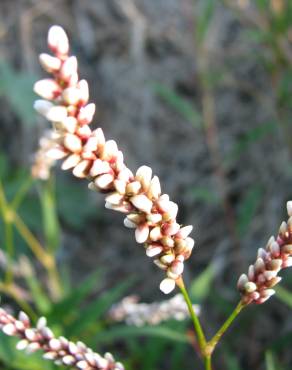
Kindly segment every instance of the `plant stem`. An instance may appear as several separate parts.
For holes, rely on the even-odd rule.
[[[13,226],[8,207],[2,183],[0,183],[0,206],[4,223],[5,233],[5,243],[7,254],[7,266],[5,276],[5,280],[7,284],[11,283],[13,280],[13,263],[14,249],[13,230]]]
[[[200,349],[202,355],[204,356],[204,351],[206,343],[206,339],[199,319],[194,310],[188,293],[185,287],[185,285],[182,277],[180,277],[180,278],[176,280],[176,284],[180,289],[185,300],[194,326],[195,332]]]
[[[11,208],[15,209],[16,211],[22,202],[29,189],[30,189],[33,182],[33,179],[30,175],[22,184],[17,192],[15,196],[10,204]]]
[[[205,370],[212,370],[211,357],[211,355],[207,355],[205,358]]]
[[[25,300],[21,299],[17,293],[16,285],[12,284],[0,283],[0,292],[9,296],[14,299],[16,303],[20,306],[20,308],[24,311],[34,320],[38,319],[37,318],[37,316],[33,309],[31,307]]]
[[[205,348],[205,352],[207,356],[212,354],[216,346],[220,340],[223,335],[241,311],[246,305],[241,301],[240,301],[234,310],[221,327],[209,342],[208,341]],[[205,368],[208,369],[210,368]]]

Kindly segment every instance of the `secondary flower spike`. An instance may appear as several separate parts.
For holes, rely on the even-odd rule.
[[[20,340],[17,343],[16,348],[20,350],[26,350],[27,353],[32,353],[41,349],[44,353],[43,358],[53,361],[56,364],[66,366],[80,370],[124,370],[124,366],[120,362],[116,362],[110,353],[106,353],[103,357],[94,352],[83,343],[79,342],[75,343],[70,341],[63,337],[56,338],[51,330],[47,326],[46,319],[43,317],[39,319],[35,328],[32,327],[29,318],[24,312],[20,312],[18,319],[7,313],[4,309],[0,308],[0,328],[6,335],[16,337]]]
[[[76,56],[69,56],[69,45],[67,35],[60,26],[54,26],[49,29],[48,45],[54,55],[40,54],[40,63],[45,70],[52,74],[52,78],[47,78],[37,82],[34,87],[34,91],[44,99],[35,101],[35,109],[52,123],[55,131],[51,138],[53,146],[49,146],[48,156],[52,159],[63,159],[62,169],[66,170],[71,169],[75,177],[86,178],[90,181],[89,188],[106,194],[106,200],[105,207],[125,214],[124,226],[135,229],[135,238],[138,243],[144,244],[147,256],[155,258],[154,263],[166,273],[166,278],[161,281],[160,288],[166,294],[171,292],[175,287],[175,282],[183,272],[185,260],[189,258],[195,242],[189,235],[192,230],[192,226],[181,226],[176,220],[178,209],[177,204],[171,201],[168,195],[162,193],[159,178],[153,175],[151,167],[141,166],[135,174],[125,165],[123,155],[114,140],[106,140],[101,128],[93,130],[89,127],[94,115],[95,107],[94,103],[88,103],[89,98],[88,85],[85,80],[79,80]]]
[[[248,304],[253,302],[259,304],[263,303],[271,297],[275,292],[272,288],[282,279],[277,275],[282,269],[287,267],[292,266],[292,200],[287,203],[287,209],[289,218],[287,222],[283,222],[280,227],[277,238],[271,237],[268,242],[265,249],[260,248],[255,263],[249,267],[248,274],[242,274],[238,281],[238,288],[242,295],[243,303]]]

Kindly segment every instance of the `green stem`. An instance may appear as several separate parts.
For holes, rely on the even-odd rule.
[[[12,223],[9,221],[5,221],[5,241],[7,253],[7,268],[5,274],[5,282],[8,284],[12,283],[13,279],[13,264],[14,248],[13,227]]]
[[[240,301],[234,310],[221,327],[209,342],[208,341],[205,348],[205,352],[207,356],[212,354],[216,346],[220,340],[223,335],[227,330],[238,315],[241,311],[246,305],[241,301]],[[205,368],[208,369],[210,368]]]
[[[32,184],[34,180],[30,175],[22,184],[16,194],[12,201],[11,203],[10,201],[10,205],[13,210],[17,210],[22,202],[28,191],[31,187]]]
[[[13,229],[13,225],[11,217],[5,195],[4,190],[4,189],[1,182],[0,183],[0,206],[4,223],[4,227],[5,243],[7,254],[7,266],[5,276],[5,280],[7,284],[11,283],[13,280],[13,264],[14,248]]]
[[[16,286],[11,284],[9,285],[0,282],[0,292],[10,297],[15,300],[15,302],[19,305],[21,309],[27,313],[33,320],[36,320],[37,319],[37,315],[28,303],[22,299],[21,299],[17,293],[17,291]]]
[[[185,287],[184,282],[182,277],[180,277],[176,282],[177,285],[180,289],[185,300],[194,326],[195,332],[200,349],[202,355],[204,356],[204,351],[206,344],[206,340],[200,321],[193,308],[193,306],[188,293]]]
[[[207,355],[205,358],[205,370],[212,370],[211,355]]]

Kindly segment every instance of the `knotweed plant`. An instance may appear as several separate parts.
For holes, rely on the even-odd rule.
[[[51,166],[58,160],[62,160],[61,169],[71,171],[75,177],[88,179],[90,189],[102,193],[105,197],[105,208],[124,214],[124,226],[134,230],[136,242],[142,245],[146,253],[163,272],[164,276],[160,284],[160,290],[166,294],[172,292],[177,285],[183,295],[175,297],[167,303],[167,316],[163,308],[163,303],[142,308],[133,298],[129,298],[111,310],[112,317],[121,317],[126,320],[134,322],[143,320],[149,323],[149,316],[154,316],[154,310],[161,320],[171,315],[178,318],[185,314],[185,307],[187,307],[194,326],[194,333],[197,341],[196,346],[207,370],[212,370],[212,354],[222,336],[242,309],[253,303],[261,304],[268,300],[275,292],[272,288],[280,281],[279,272],[292,264],[292,201],[287,204],[289,220],[281,224],[278,236],[270,238],[265,248],[260,248],[255,263],[249,267],[248,272],[240,276],[238,283],[240,298],[238,305],[215,335],[207,341],[198,314],[191,301],[183,280],[184,263],[191,255],[195,241],[190,236],[193,226],[182,226],[177,219],[178,207],[162,190],[159,179],[148,166],[140,166],[136,172],[132,172],[125,163],[123,153],[118,147],[115,141],[106,139],[101,128],[92,129],[91,125],[95,111],[95,105],[89,102],[89,91],[87,81],[79,78],[77,58],[69,55],[69,42],[66,34],[60,26],[52,26],[48,34],[48,44],[51,54],[41,54],[39,59],[42,66],[51,76],[35,83],[34,90],[41,98],[35,102],[34,108],[52,124],[52,129],[40,140],[40,149],[36,154],[32,172],[33,176],[42,179],[48,178]],[[3,333],[20,338],[17,348],[32,351],[40,349],[45,352],[44,357],[57,363],[81,369],[123,369],[122,364],[115,362],[110,353],[103,356],[94,353],[82,343],[75,344],[62,337],[55,339],[44,318],[40,319],[36,328],[32,328],[26,315],[21,313],[18,320],[1,309],[0,316],[0,323]],[[182,296],[186,304],[182,308]],[[132,317],[129,312],[132,304]]]

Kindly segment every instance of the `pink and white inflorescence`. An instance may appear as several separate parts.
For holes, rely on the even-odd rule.
[[[58,26],[51,26],[48,35],[48,45],[54,55],[40,54],[40,63],[47,72],[51,73],[52,77],[38,81],[34,87],[34,91],[44,99],[35,101],[35,109],[53,123],[55,133],[52,139],[54,144],[47,152],[47,156],[53,160],[64,159],[61,168],[65,170],[72,169],[74,176],[81,178],[86,178],[90,180],[89,189],[98,190],[106,194],[106,208],[121,212],[127,215],[123,223],[126,227],[135,229],[135,237],[137,242],[145,245],[146,255],[154,258],[154,262],[160,269],[165,270],[167,277],[160,283],[160,289],[167,294],[175,288],[175,282],[183,273],[184,261],[190,257],[194,241],[189,235],[192,230],[192,226],[181,226],[176,220],[178,209],[177,204],[170,200],[168,195],[162,193],[159,178],[153,175],[150,167],[144,165],[138,169],[135,174],[125,165],[123,155],[114,140],[106,140],[101,128],[93,130],[89,127],[95,112],[95,104],[88,103],[89,97],[88,83],[84,80],[79,80],[77,68],[77,60],[75,56],[69,56],[69,44],[67,36],[63,29]]]
[[[277,238],[271,237],[268,242],[265,249],[261,248],[258,251],[257,261],[249,267],[248,274],[242,274],[238,281],[238,288],[242,295],[242,299],[243,303],[248,304],[253,302],[259,304],[263,303],[272,296],[275,292],[273,288],[282,279],[277,274],[284,268],[292,266],[292,200],[286,203],[289,217],[288,221],[281,224]]]
[[[56,338],[51,330],[47,326],[46,319],[43,317],[38,320],[36,328],[33,328],[28,317],[24,312],[20,312],[18,319],[7,313],[4,309],[0,308],[0,328],[6,335],[18,337],[19,340],[16,346],[18,350],[26,350],[28,354],[41,349],[44,353],[43,357],[48,360],[54,361],[55,364],[68,366],[71,368],[76,368],[80,370],[124,370],[124,366],[120,363],[115,361],[113,357],[110,353],[106,353],[103,357],[94,352],[83,343],[79,342],[75,343],[70,341],[63,337]]]

